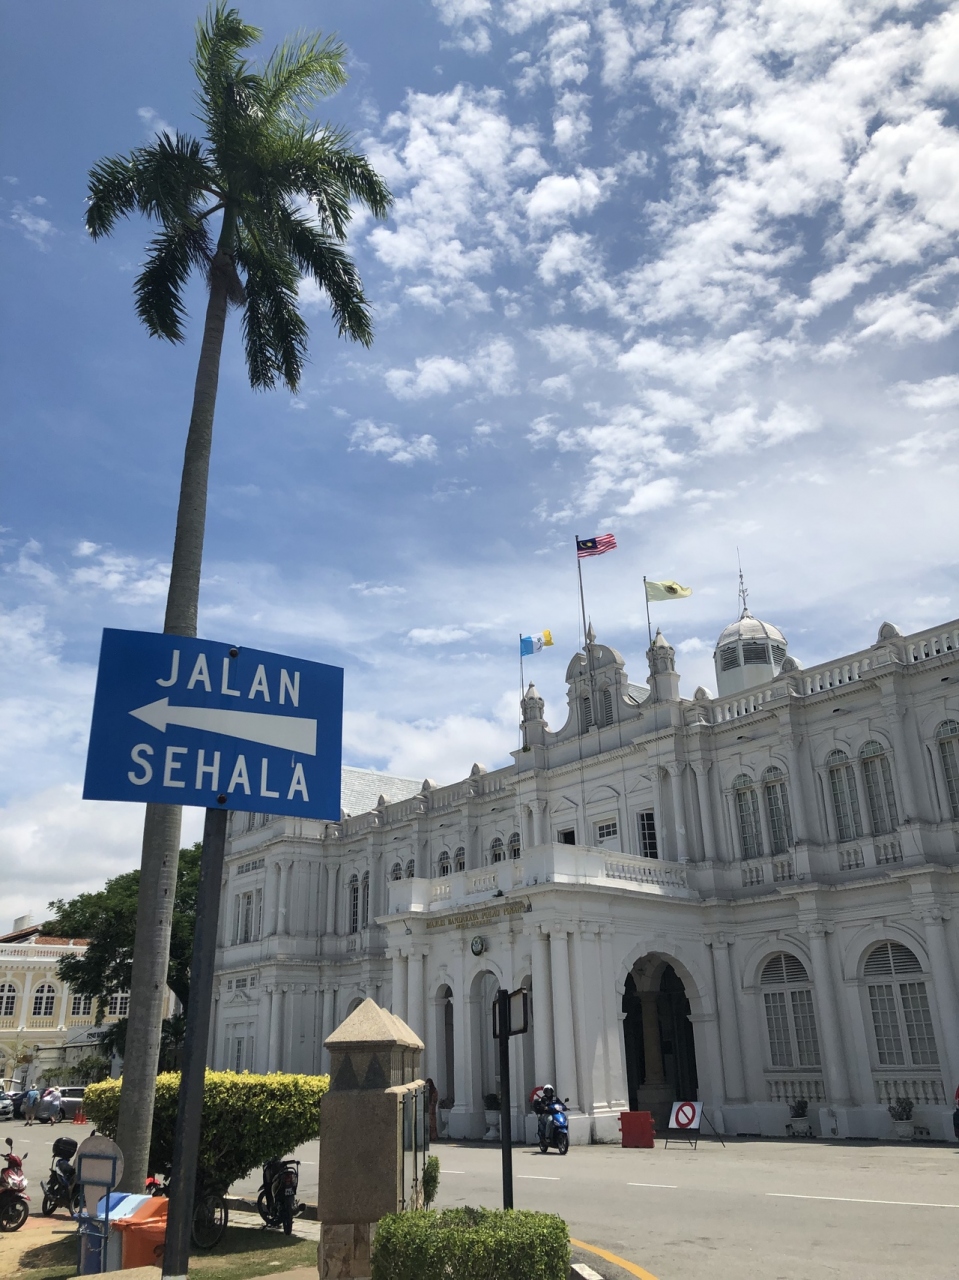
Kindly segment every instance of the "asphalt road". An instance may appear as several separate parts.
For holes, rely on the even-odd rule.
[[[705,1139],[696,1151],[659,1142],[654,1150],[625,1150],[612,1146],[573,1147],[565,1158],[526,1147],[513,1148],[515,1207],[560,1213],[575,1238],[623,1257],[658,1280],[901,1280],[954,1280],[959,1273],[959,1148],[934,1145],[727,1140],[726,1148]],[[438,1206],[471,1204],[498,1207],[501,1203],[500,1150],[482,1143],[443,1143],[434,1148],[443,1169]],[[63,1133],[81,1140],[90,1128],[66,1125],[25,1128],[21,1122],[0,1123],[0,1140],[11,1135],[17,1154],[30,1150],[26,1166],[34,1212],[39,1210],[39,1179],[47,1173],[53,1139]],[[316,1203],[318,1142],[299,1147],[301,1200]],[[620,1280],[627,1274],[599,1257],[583,1254],[601,1275]],[[233,1194],[255,1198],[260,1180],[256,1172],[232,1188]]]

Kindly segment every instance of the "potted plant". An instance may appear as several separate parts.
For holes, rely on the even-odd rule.
[[[811,1121],[808,1118],[808,1098],[798,1098],[789,1104],[791,1120],[786,1124],[787,1134],[794,1137],[814,1137]]]
[[[484,1116],[487,1129],[483,1139],[489,1141],[498,1141],[500,1137],[500,1096],[495,1093],[484,1094]]]
[[[897,1096],[894,1101],[887,1109],[892,1119],[894,1134],[898,1140],[911,1140],[914,1136],[914,1126],[912,1122],[912,1117],[914,1106],[913,1100],[909,1098],[901,1098]]]

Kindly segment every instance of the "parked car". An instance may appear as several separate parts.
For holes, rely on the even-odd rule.
[[[85,1087],[81,1086],[65,1086],[59,1088],[60,1101],[59,1110],[59,1119],[72,1120],[77,1113],[82,1110]],[[49,1098],[44,1093],[37,1105],[36,1112],[36,1119],[42,1123],[56,1122],[56,1108],[53,1100]]]
[[[12,1096],[8,1093],[4,1091],[0,1091],[0,1120],[12,1120],[14,1117],[14,1105]]]
[[[11,1095],[13,1106],[13,1119],[23,1119],[22,1108],[22,1104],[26,1094],[26,1090],[18,1090]]]

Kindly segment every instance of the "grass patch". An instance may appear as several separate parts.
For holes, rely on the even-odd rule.
[[[300,1267],[316,1265],[316,1242],[243,1227],[228,1227],[223,1239],[214,1251],[191,1253],[189,1273],[205,1280],[247,1280]],[[10,1280],[69,1280],[76,1275],[77,1245],[75,1235],[71,1234],[28,1250],[21,1255],[20,1268]]]

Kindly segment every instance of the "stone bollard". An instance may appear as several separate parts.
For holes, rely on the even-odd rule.
[[[421,1177],[428,1137],[428,1106],[425,1082],[417,1078],[423,1042],[402,1020],[367,998],[324,1042],[331,1055],[330,1088],[322,1103],[317,1216],[323,1227],[318,1252],[319,1280],[369,1280],[371,1273],[370,1253],[376,1224],[383,1215],[421,1205]]]

